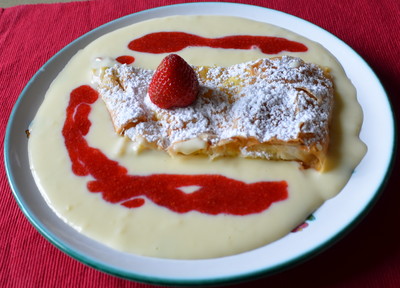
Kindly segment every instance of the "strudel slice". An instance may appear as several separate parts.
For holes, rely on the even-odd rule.
[[[153,104],[146,93],[154,71],[126,65],[117,64],[110,68],[104,67],[95,71],[93,79],[102,98],[111,116],[116,132],[131,138],[139,149],[158,149],[166,151],[171,155],[181,154],[190,155],[204,155],[212,158],[224,156],[234,156],[275,160],[298,161],[305,168],[323,169],[329,142],[329,129],[333,105],[333,84],[328,70],[317,65],[306,63],[299,58],[285,56],[276,58],[256,60],[227,67],[193,67],[198,76],[200,87],[198,98],[194,104],[188,107],[172,109],[162,109]]]

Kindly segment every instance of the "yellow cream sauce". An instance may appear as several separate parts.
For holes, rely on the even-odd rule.
[[[367,151],[358,136],[362,121],[362,111],[357,101],[355,89],[334,56],[320,45],[296,34],[272,25],[234,17],[210,16],[175,16],[141,22],[112,32],[96,40],[75,55],[53,82],[31,126],[29,145],[30,164],[38,187],[48,203],[59,217],[85,235],[116,249],[145,256],[186,259],[219,257],[248,251],[275,241],[289,233],[327,200],[340,192],[351,176],[352,172]],[[131,209],[104,201],[99,193],[90,193],[86,186],[91,176],[83,177],[74,175],[61,131],[64,123],[70,92],[80,85],[91,84],[91,70],[96,64],[96,58],[112,59],[122,55],[133,55],[136,60],[132,65],[155,69],[165,55],[150,54],[131,51],[127,46],[130,41],[146,34],[160,31],[182,31],[206,37],[219,37],[229,35],[254,35],[277,36],[300,42],[308,46],[308,51],[300,53],[282,53],[278,55],[266,55],[257,50],[215,49],[204,47],[191,47],[178,52],[189,64],[227,66],[260,58],[289,55],[330,68],[336,91],[333,121],[331,131],[331,142],[326,167],[322,173],[311,169],[301,170],[297,163],[231,158],[213,160],[185,157],[172,158],[163,152],[149,151],[137,154],[131,142],[115,133],[107,109],[100,98],[93,106],[90,118],[92,125],[86,139],[90,146],[98,148],[110,158],[117,161],[128,169],[129,173],[142,175],[160,173],[187,174],[219,174],[247,182],[283,180],[288,182],[289,199],[274,204],[264,212],[245,216],[219,215],[208,215],[197,212],[176,213],[147,201],[142,207]]]

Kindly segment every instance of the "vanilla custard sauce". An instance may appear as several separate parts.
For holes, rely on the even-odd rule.
[[[355,89],[337,61],[328,51],[318,44],[291,32],[271,25],[235,17],[209,16],[176,16],[145,21],[112,32],[96,40],[75,55],[53,82],[30,128],[29,151],[30,163],[37,185],[51,208],[67,223],[85,235],[118,250],[148,256],[166,258],[211,258],[241,253],[267,244],[284,236],[300,224],[325,201],[339,193],[366,152],[366,148],[358,136],[362,121],[362,111],[357,101]],[[104,201],[99,193],[90,193],[87,188],[88,181],[92,180],[91,176],[76,176],[71,169],[71,161],[65,146],[62,132],[71,91],[81,85],[91,85],[92,68],[99,64],[99,58],[103,63],[122,55],[131,55],[135,57],[133,65],[154,70],[166,55],[130,51],[127,46],[130,41],[146,34],[161,31],[180,31],[213,38],[231,35],[254,35],[277,36],[305,44],[308,48],[307,52],[266,55],[257,50],[218,49],[205,47],[191,47],[178,52],[189,64],[227,66],[261,58],[288,55],[299,57],[306,61],[329,67],[333,78],[336,92],[329,153],[325,169],[322,173],[312,169],[302,170],[297,163],[237,158],[227,158],[212,160],[193,157],[171,157],[164,152],[146,151],[136,154],[132,141],[116,134],[106,107],[100,98],[93,105],[89,116],[92,124],[86,139],[90,146],[100,149],[109,158],[117,161],[133,175],[163,174],[218,174],[246,182],[287,180],[289,197],[285,200],[274,203],[263,212],[244,216],[237,216],[222,214],[210,215],[194,211],[186,213],[177,213],[148,201],[142,207],[130,208]],[[195,193],[197,187],[182,187],[184,193]]]

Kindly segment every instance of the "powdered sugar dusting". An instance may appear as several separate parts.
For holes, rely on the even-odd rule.
[[[168,110],[159,108],[151,102],[147,94],[147,89],[154,71],[123,65],[117,65],[105,70],[103,74],[94,78],[100,93],[112,116],[116,130],[134,140],[139,137],[144,138],[151,145],[167,151],[176,143],[199,137],[208,144],[208,150],[242,139],[250,140],[254,143],[298,143],[310,147],[315,147],[319,150],[327,144],[333,100],[333,84],[326,72],[317,65],[305,63],[299,58],[284,56],[280,58],[258,60],[226,67],[194,67],[199,79],[200,91],[197,101],[189,107]],[[251,157],[268,156],[248,149],[249,140],[245,145],[238,145],[241,154]]]

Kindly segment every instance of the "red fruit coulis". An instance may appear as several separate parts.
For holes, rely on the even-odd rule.
[[[129,175],[127,169],[115,161],[108,158],[101,150],[89,146],[85,138],[91,127],[89,117],[91,106],[98,98],[98,92],[86,84],[73,90],[70,95],[70,101],[66,111],[66,118],[62,132],[72,165],[72,172],[79,176],[90,176],[94,179],[88,182],[87,187],[90,192],[101,193],[104,200],[130,208],[136,208],[142,206],[147,200],[178,213],[184,213],[194,211],[215,215],[222,213],[234,215],[245,215],[262,212],[275,202],[284,200],[288,198],[288,185],[286,181],[270,181],[258,182],[250,184],[220,175],[179,175],[173,174]],[[296,52],[305,52],[309,49],[304,44],[278,37],[241,35],[216,38],[207,38],[182,32],[159,32],[148,34],[129,43],[128,48],[135,51],[158,54],[176,52],[188,47],[199,46],[228,49],[259,49],[266,54],[276,54],[283,51]],[[134,56],[123,55],[115,59],[121,64],[132,64],[135,60]],[[197,186],[197,190],[191,193],[185,193],[181,188],[188,186]]]
[[[305,52],[309,49],[304,44],[279,37],[242,35],[229,36],[218,38],[207,38],[196,35],[183,32],[177,32],[158,32],[147,34],[139,38],[133,40],[129,43],[128,48],[134,51],[152,53],[156,54],[177,52],[185,48],[195,46],[216,48],[231,49],[243,49],[248,50],[258,48],[265,54],[276,54],[283,51],[294,52]]]
[[[72,165],[72,172],[79,176],[90,176],[94,179],[88,182],[87,187],[90,192],[102,193],[102,198],[109,202],[123,205],[129,208],[141,207],[147,200],[178,213],[185,213],[191,211],[196,211],[213,215],[224,213],[234,215],[246,215],[265,211],[272,203],[288,199],[287,181],[258,182],[249,184],[220,175],[191,175],[155,174],[143,176],[135,175],[129,175],[127,169],[115,161],[108,158],[103,152],[96,148],[90,147],[85,138],[91,127],[89,117],[91,106],[98,98],[98,92],[86,84],[71,91],[69,104],[66,110],[66,118],[62,132]],[[186,186],[198,186],[199,189],[191,193],[185,193],[180,188]]]
[[[117,56],[116,61],[122,64],[132,64],[135,60],[136,59],[132,56],[127,55],[123,55],[118,57]]]

